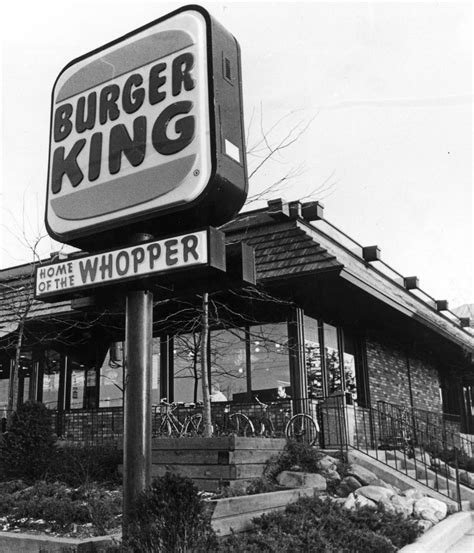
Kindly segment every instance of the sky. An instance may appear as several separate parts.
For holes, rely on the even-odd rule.
[[[250,179],[250,196],[287,176],[286,186],[273,194],[286,200],[311,199],[323,201],[326,219],[363,245],[379,245],[383,260],[406,276],[418,275],[421,287],[437,299],[447,299],[451,308],[474,301],[473,274],[473,234],[472,8],[469,2],[199,2],[239,40],[242,57],[244,113],[250,173],[261,161],[262,136],[274,147],[288,136],[297,139],[266,163]],[[42,232],[46,192],[51,92],[56,76],[69,61],[158,18],[187,3],[148,1],[25,1],[11,4],[2,12],[1,45],[1,187],[0,268],[30,262],[31,252],[26,245]],[[62,246],[46,237],[39,245],[40,256],[47,257]]]

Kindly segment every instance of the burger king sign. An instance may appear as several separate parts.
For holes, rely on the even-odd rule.
[[[52,100],[46,222],[50,235],[57,240],[90,250],[123,244],[131,234],[147,232],[156,237],[205,225],[220,225],[234,216],[243,205],[247,192],[246,165],[242,110],[240,54],[237,41],[200,6],[186,6],[68,64],[57,78],[53,91]]]

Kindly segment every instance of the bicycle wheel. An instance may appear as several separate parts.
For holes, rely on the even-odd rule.
[[[289,421],[285,429],[285,436],[289,439],[305,443],[309,445],[314,445],[318,443],[319,433],[317,424],[312,417],[306,414],[296,414]]]
[[[253,424],[249,418],[245,415],[241,413],[234,413],[229,416],[229,425],[230,433],[240,436],[252,436],[255,434],[255,430]]]
[[[202,414],[193,414],[189,419],[186,424],[184,428],[184,435],[192,436],[196,436],[202,434],[203,425],[202,424]]]
[[[164,415],[158,423],[156,429],[156,435],[159,437],[169,437],[173,436],[173,430],[170,422],[168,417]]]
[[[258,436],[265,437],[273,437],[274,435],[274,429],[272,421],[268,418],[264,417],[266,418],[262,418],[259,422],[259,428],[257,434]]]

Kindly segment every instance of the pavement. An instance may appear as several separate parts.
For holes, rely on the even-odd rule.
[[[402,548],[398,553],[474,553],[474,511],[462,511],[448,517],[429,530],[415,542]]]
[[[446,549],[444,553],[474,553],[474,520],[469,530],[457,541]]]

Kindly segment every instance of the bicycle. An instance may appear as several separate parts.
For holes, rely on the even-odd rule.
[[[168,403],[165,398],[160,401],[160,406],[161,408],[155,434],[158,436],[175,437],[192,436],[196,436],[202,433],[202,415],[198,413],[192,414],[187,414],[183,422],[182,423],[174,413],[178,406],[176,403]],[[196,404],[189,404],[190,408]]]
[[[230,413],[231,408],[231,404],[225,404],[223,412],[222,422],[218,419],[213,419],[213,434],[216,436],[235,435],[240,436],[252,436],[256,433],[252,422],[245,414],[238,412]]]
[[[299,413],[292,416],[288,422],[285,429],[285,435],[287,439],[305,443],[308,445],[312,446],[319,443],[319,438],[320,428],[318,422],[310,415],[303,413]]]
[[[256,394],[254,398],[261,408],[261,415],[256,421],[256,425],[258,425],[255,431],[257,436],[264,437],[273,437],[275,434],[274,427],[273,423],[268,414],[268,410],[271,404],[267,404],[261,401]]]

